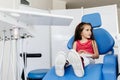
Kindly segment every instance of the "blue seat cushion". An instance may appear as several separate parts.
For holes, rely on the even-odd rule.
[[[102,68],[102,64],[90,64],[89,66],[85,67],[85,73],[84,77],[79,77],[75,76],[72,66],[69,66],[65,68],[65,73],[63,77],[60,77],[55,74],[55,68],[54,67],[50,69],[52,70],[48,71],[48,72],[43,79],[44,80],[102,80],[102,70],[101,72]]]
[[[50,69],[35,69],[37,70],[33,70],[28,73],[28,78],[31,79],[42,79],[49,70]]]

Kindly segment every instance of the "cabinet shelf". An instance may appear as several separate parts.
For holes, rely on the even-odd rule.
[[[21,28],[21,32],[22,30],[21,34],[24,34],[24,32],[27,32],[27,34],[30,33],[29,30],[30,28],[34,28],[33,25],[41,25],[56,26],[69,26],[73,19],[73,18],[68,16],[56,15],[48,13],[44,13],[40,12],[20,10],[0,8],[0,31],[3,32],[1,31],[6,30],[6,32],[9,32],[9,30],[15,28],[13,27],[17,27]]]

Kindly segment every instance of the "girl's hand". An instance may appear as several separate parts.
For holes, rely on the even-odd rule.
[[[88,53],[84,50],[80,50],[80,51],[77,52],[81,54],[84,53]]]
[[[80,56],[85,57],[90,57],[88,58],[92,57],[92,54],[87,53],[86,55],[86,53],[82,53],[81,55],[80,53]]]
[[[89,53],[84,50],[81,50],[78,52],[80,56],[85,57],[92,57],[92,54]]]

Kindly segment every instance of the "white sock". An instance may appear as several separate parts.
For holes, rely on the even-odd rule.
[[[58,76],[63,76],[64,74],[64,67],[66,62],[66,58],[64,54],[66,53],[62,52],[59,52],[55,60],[55,71]]]
[[[68,60],[71,65],[72,65],[74,72],[76,76],[81,77],[84,75],[84,71],[82,61],[79,55],[75,50],[71,50],[68,54]]]

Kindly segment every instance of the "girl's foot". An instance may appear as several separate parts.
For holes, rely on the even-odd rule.
[[[79,55],[76,51],[72,50],[68,53],[68,60],[71,65],[72,65],[75,75],[79,77],[82,77],[84,74],[83,64],[81,59]]]
[[[55,64],[55,71],[58,76],[63,76],[64,74],[64,67],[66,62],[66,58],[64,54],[66,53],[62,52],[59,52],[58,56],[56,57]]]

